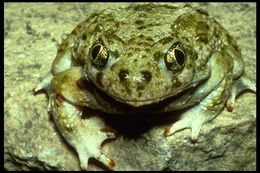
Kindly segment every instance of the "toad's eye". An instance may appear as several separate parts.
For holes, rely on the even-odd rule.
[[[167,68],[172,71],[178,71],[183,68],[186,57],[185,53],[182,48],[181,43],[177,42],[168,50],[164,58],[164,61]]]
[[[91,52],[90,56],[93,64],[99,69],[101,69],[105,67],[108,61],[109,56],[108,51],[106,47],[103,42],[99,40],[100,41],[98,41],[92,46],[91,51]]]

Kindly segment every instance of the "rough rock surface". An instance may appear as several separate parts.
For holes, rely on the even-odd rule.
[[[43,75],[49,70],[56,53],[56,45],[61,42],[62,36],[70,32],[78,23],[86,18],[92,12],[109,7],[125,6],[129,3],[68,3],[18,3],[4,3],[4,10],[4,141],[4,169],[9,170],[80,170],[78,157],[74,150],[67,144],[59,134],[51,118],[47,113],[47,97],[43,94],[34,96],[31,90]],[[230,114],[226,109],[215,119],[204,126],[197,142],[193,144],[190,139],[190,129],[183,130],[168,138],[162,136],[163,130],[171,121],[154,122],[154,117],[140,119],[116,117],[110,119],[111,125],[118,130],[119,135],[117,139],[105,142],[103,146],[104,151],[116,162],[118,170],[256,170],[256,96],[252,93],[245,93],[238,98],[235,109]],[[210,15],[215,17],[238,41],[246,66],[246,72],[255,82],[256,66],[256,3],[197,3],[193,6],[200,6],[209,11]],[[94,160],[90,160],[89,170],[104,170],[105,168]]]

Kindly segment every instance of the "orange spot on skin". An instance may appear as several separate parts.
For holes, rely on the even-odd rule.
[[[230,103],[227,103],[226,106],[228,111],[231,112],[233,111],[234,105]]]
[[[168,126],[164,131],[164,134],[163,132],[164,137],[166,137],[170,135],[169,132],[170,134],[170,130]]]
[[[76,27],[72,32],[72,34],[75,34],[76,35],[80,33],[80,27]]]
[[[61,96],[57,95],[54,101],[57,106],[60,106],[64,100]]]
[[[110,159],[109,165],[108,165],[110,169],[114,169],[116,165],[114,161]]]

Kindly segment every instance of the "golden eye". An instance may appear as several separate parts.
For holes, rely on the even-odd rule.
[[[96,67],[100,69],[105,67],[108,61],[109,56],[108,51],[106,47],[102,41],[98,41],[92,46],[91,51],[91,59],[93,63]]]
[[[164,61],[167,68],[168,69],[172,71],[176,71],[180,70],[184,66],[185,62],[186,56],[184,52],[181,48],[181,43],[178,42],[174,44],[168,51],[165,57],[164,56]]]

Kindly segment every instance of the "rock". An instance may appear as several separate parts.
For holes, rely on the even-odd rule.
[[[93,11],[113,6],[126,6],[128,3],[120,4],[107,3],[103,5],[92,3],[83,5],[79,3],[61,4],[25,4],[5,3],[5,10],[4,71],[4,170],[80,170],[78,157],[74,149],[67,144],[58,132],[51,117],[47,113],[47,97],[43,94],[34,96],[31,90],[43,75],[50,69],[52,61],[56,53],[56,44],[61,42],[62,35],[68,33],[81,21]],[[176,114],[172,120],[167,117],[134,117],[127,119],[115,116],[105,118],[118,133],[118,139],[106,141],[103,145],[103,150],[117,163],[117,170],[226,170],[256,170],[256,98],[254,93],[245,93],[238,98],[233,112],[229,112],[225,109],[218,117],[203,126],[201,133],[196,143],[192,143],[190,137],[190,129],[186,129],[166,138],[162,135],[164,128],[175,121]],[[195,6],[200,6],[209,11],[209,14],[215,16],[238,40],[246,65],[246,73],[255,81],[255,71],[256,48],[255,23],[256,5],[252,3],[223,4],[205,3],[196,3]],[[94,160],[90,160],[89,170],[107,170],[100,163]]]

